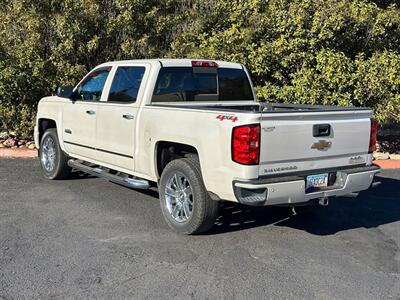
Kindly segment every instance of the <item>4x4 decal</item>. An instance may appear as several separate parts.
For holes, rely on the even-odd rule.
[[[235,122],[238,121],[238,117],[237,116],[227,115],[219,115],[215,118],[221,121],[228,120],[233,121],[231,122]]]

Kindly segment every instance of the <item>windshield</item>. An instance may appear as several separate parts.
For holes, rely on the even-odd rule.
[[[197,67],[162,67],[159,73],[155,88],[153,93],[152,102],[171,102],[194,101],[253,101],[254,98],[249,80],[246,73],[243,69],[221,68]]]

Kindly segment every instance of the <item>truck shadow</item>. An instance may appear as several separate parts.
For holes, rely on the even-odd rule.
[[[237,204],[225,204],[222,210],[221,214],[212,230],[206,233],[208,235],[243,230],[262,226],[271,225],[286,227],[302,230],[315,235],[330,235],[342,231],[357,228],[372,228],[393,222],[400,221],[400,181],[394,179],[382,177],[377,177],[376,181],[380,181],[383,183],[374,189],[362,192],[357,198],[332,198],[328,207],[319,207],[307,213],[294,215],[289,208],[277,207],[250,207]]]
[[[74,170],[68,178],[67,180],[75,180],[90,179],[94,179],[98,178],[89,174]]]

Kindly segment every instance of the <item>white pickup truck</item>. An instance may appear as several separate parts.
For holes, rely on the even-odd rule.
[[[39,102],[35,132],[35,141],[39,151],[41,165],[46,179],[66,179],[73,170],[80,170],[132,188],[141,189],[158,186],[162,211],[168,226],[181,233],[190,234],[206,231],[212,227],[218,215],[219,201],[231,201],[249,205],[286,205],[291,206],[321,204],[326,206],[328,197],[350,195],[369,188],[379,168],[372,164],[372,153],[375,149],[377,128],[372,111],[367,108],[257,103],[251,80],[245,67],[241,64],[220,61],[159,59],[110,62],[97,66],[74,87],[59,87],[56,96],[45,97]]]

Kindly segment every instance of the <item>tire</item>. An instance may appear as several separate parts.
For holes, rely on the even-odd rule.
[[[40,162],[43,172],[45,178],[53,180],[58,179],[65,179],[69,177],[71,173],[72,169],[67,164],[68,160],[68,156],[61,150],[58,137],[57,132],[55,128],[51,128],[46,130],[42,137],[40,144],[39,150],[39,154]]]
[[[204,185],[200,169],[200,165],[197,156],[173,160],[167,164],[162,173],[159,186],[160,202],[163,215],[170,228],[179,233],[188,235],[201,233],[210,229],[214,224],[218,214],[219,203],[210,198]]]

